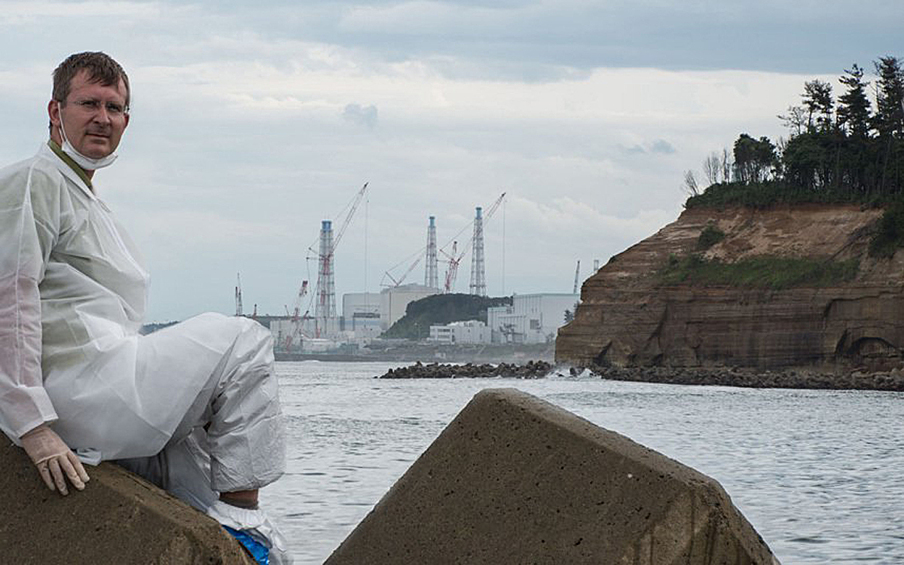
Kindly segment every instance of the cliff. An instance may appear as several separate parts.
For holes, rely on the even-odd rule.
[[[617,255],[583,284],[581,299],[574,321],[559,330],[555,360],[586,366],[646,367],[651,366],[690,367],[732,366],[764,368],[816,367],[833,369],[863,367],[875,370],[901,366],[904,340],[904,252],[885,260],[868,256],[869,241],[883,210],[852,205],[810,205],[757,210],[750,208],[691,208],[657,233]],[[814,282],[793,283],[705,282],[666,276],[690,257],[699,264],[725,266],[758,260],[780,271],[799,262],[840,267],[848,274],[824,277]],[[701,248],[701,235],[707,230],[718,235],[709,247]]]

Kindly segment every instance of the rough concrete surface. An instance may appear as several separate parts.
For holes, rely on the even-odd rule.
[[[86,467],[91,478],[84,491],[72,490],[66,498],[47,489],[23,450],[11,444],[3,437],[7,444],[0,448],[0,491],[3,497],[3,516],[0,522],[0,563],[55,565],[102,564],[157,564],[161,565],[192,564],[252,565],[238,543],[213,520],[138,477],[112,464],[104,463],[97,467]]]
[[[777,564],[767,545],[734,506],[718,482],[618,434],[600,428],[556,406],[514,389],[490,389],[479,393],[433,443],[326,561],[327,565],[364,564],[615,564],[646,565],[687,564]]]

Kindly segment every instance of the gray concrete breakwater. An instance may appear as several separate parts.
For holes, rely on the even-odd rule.
[[[326,565],[476,564],[751,565],[778,565],[772,551],[715,480],[609,430],[605,430],[554,405],[515,389],[489,389],[479,392],[396,483],[326,561]]]
[[[468,363],[463,365],[434,363],[426,364],[418,362],[409,366],[390,370],[377,378],[398,379],[427,378],[477,378],[500,377],[532,379],[544,377],[555,371],[575,376],[583,373],[587,370],[603,379],[669,384],[729,386],[755,388],[904,391],[904,369],[894,369],[884,372],[847,371],[843,372],[832,372],[806,369],[768,370],[761,371],[745,368],[722,367],[702,368],[650,367],[637,368],[613,367],[579,367],[557,366],[544,361],[530,361],[525,364],[501,363],[497,365]]]
[[[390,369],[383,375],[377,378],[394,379],[435,378],[476,378],[499,377],[530,379],[546,377],[554,368],[554,364],[543,361],[529,361],[524,364],[507,363],[491,364],[477,364],[467,363],[462,365],[433,363],[425,364],[418,362],[412,365],[395,369]]]

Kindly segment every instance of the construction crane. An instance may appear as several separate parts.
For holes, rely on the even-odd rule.
[[[451,252],[451,254],[447,254],[441,250],[442,253],[447,256],[449,263],[445,276],[444,285],[444,293],[448,293],[450,292],[457,274],[457,270],[460,260],[457,256],[457,241],[453,241]]]
[[[427,257],[427,268],[425,274],[425,281],[424,285],[428,287],[437,287],[436,275],[436,252],[435,229],[435,216],[430,216],[428,230],[428,242],[425,247],[421,247],[418,251],[399,262],[384,273],[384,277],[381,281],[381,286],[392,287],[398,287],[404,282],[407,277],[419,264],[421,260]],[[392,273],[401,266],[411,262],[402,275],[397,278]],[[383,283],[388,278],[392,284]]]
[[[331,253],[334,251],[350,223],[363,197],[368,186],[368,182],[365,182],[361,189],[358,192],[355,197],[348,213],[334,239]]]
[[[574,277],[573,294],[578,294],[579,285],[580,265],[580,260],[577,260],[577,264]]]
[[[457,274],[458,267],[461,261],[471,249],[472,236],[465,242],[459,255],[457,251],[457,240],[453,240],[452,244],[453,246],[451,253],[447,253],[443,248],[439,251],[446,256],[448,264],[445,278],[444,293],[450,293],[454,285]],[[504,191],[483,215],[484,226],[497,210],[506,196]],[[474,223],[473,221],[455,235],[456,238],[466,230],[472,227]]]
[[[369,183],[365,182],[352,201],[349,210],[335,236],[331,237],[329,241],[321,240],[320,251],[315,251],[309,247],[309,251],[316,254],[318,261],[318,279],[314,294],[317,299],[316,317],[322,320],[324,327],[328,319],[335,316],[335,298],[333,262],[334,253],[368,188]],[[322,328],[318,327],[315,334],[319,337],[321,330],[327,331],[326,327]],[[329,230],[330,221],[323,221],[325,229]]]
[[[383,284],[381,282],[381,286],[390,286],[397,287],[401,285],[407,277],[417,266],[424,256],[424,250],[427,248],[422,248],[417,253],[417,257],[406,270],[398,279],[392,276],[391,271],[411,259],[410,257],[386,271],[384,274],[384,281],[387,277],[392,283],[391,285]]]
[[[284,349],[289,351],[296,338],[303,337],[303,325],[308,316],[309,311],[306,311],[303,316],[300,314],[302,301],[307,292],[308,286],[308,280],[303,280],[300,288],[296,297],[294,307],[291,313],[286,309],[287,313],[290,317],[291,326],[292,330],[286,337]]]
[[[240,273],[237,273],[237,281],[235,289],[235,316],[243,316],[242,293],[240,275]]]

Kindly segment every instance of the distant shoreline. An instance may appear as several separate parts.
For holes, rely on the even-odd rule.
[[[407,379],[485,378],[501,377],[518,378],[542,378],[554,372],[565,373],[575,376],[590,372],[593,376],[604,380],[683,385],[820,390],[868,390],[894,392],[904,392],[904,370],[898,369],[879,372],[869,372],[858,370],[831,372],[812,369],[761,370],[749,368],[725,367],[697,368],[673,368],[659,367],[637,368],[607,367],[584,368],[553,364],[543,361],[530,361],[520,364],[500,363],[494,367],[489,364],[467,363],[463,365],[456,364],[414,361],[403,367],[390,370],[379,378]]]
[[[724,367],[700,368],[675,368],[653,367],[647,368],[597,367],[588,369],[603,379],[611,380],[670,384],[743,387],[748,388],[775,388],[821,390],[851,390],[904,391],[904,370],[898,369],[879,372],[869,372],[858,369],[839,371],[821,371],[817,369],[804,368],[776,370],[762,370],[750,368]]]

